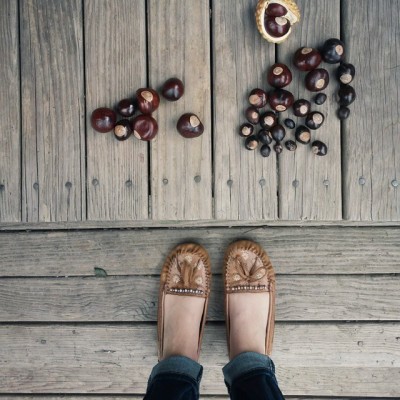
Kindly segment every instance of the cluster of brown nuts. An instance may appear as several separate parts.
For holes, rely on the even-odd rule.
[[[239,133],[245,140],[245,147],[249,150],[255,150],[261,145],[260,150],[261,156],[268,157],[271,152],[271,144],[275,141],[273,148],[277,154],[282,153],[284,147],[290,151],[294,151],[298,148],[296,142],[308,145],[311,141],[311,131],[320,128],[326,119],[321,111],[313,111],[310,101],[302,98],[295,101],[293,94],[284,88],[292,82],[292,74],[287,64],[277,63],[268,69],[267,78],[268,84],[274,88],[269,93],[259,88],[253,89],[250,93],[248,99],[250,105],[245,111],[245,116],[248,121],[240,126]],[[306,47],[299,48],[294,54],[293,63],[296,68],[307,73],[305,77],[305,86],[310,92],[317,93],[313,100],[316,105],[323,105],[327,99],[327,95],[322,92],[329,84],[329,74],[327,70],[320,67],[322,61],[332,64],[341,62],[337,72],[337,78],[341,84],[338,94],[339,103],[341,107],[338,111],[338,117],[343,120],[349,116],[350,110],[346,107],[356,99],[355,90],[348,84],[354,79],[355,69],[353,65],[344,62],[344,44],[338,39],[329,39],[324,44],[320,51],[314,48]],[[294,140],[287,140],[282,147],[282,142],[286,136],[286,128],[291,129],[297,128],[293,119],[287,117],[281,125],[278,114],[291,108],[296,117],[304,118],[304,123],[295,130]],[[312,153],[321,156],[326,156],[328,149],[326,144],[316,139],[311,145]],[[262,111],[268,104],[271,109]],[[255,132],[257,124],[261,129]]]
[[[115,111],[109,108],[102,107],[94,110],[91,116],[91,126],[98,132],[105,133],[113,131],[116,138],[120,141],[128,139],[133,134],[137,139],[147,141],[153,140],[156,136],[158,132],[158,124],[152,113],[159,107],[160,101],[160,96],[153,88],[141,88],[136,91],[136,99],[123,99],[118,102]],[[185,113],[179,119],[177,123],[177,130],[184,138],[193,138],[201,135],[204,131],[204,127],[199,118],[194,113]],[[184,86],[181,80],[177,78],[170,78],[162,86],[161,93],[164,98],[169,101],[177,101],[184,95]],[[117,114],[123,118],[117,121]],[[135,116],[137,112],[141,113]]]

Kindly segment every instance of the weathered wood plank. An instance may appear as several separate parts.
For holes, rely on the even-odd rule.
[[[400,236],[398,228],[310,227],[304,228],[290,227],[232,228],[155,230],[109,231],[90,231],[11,233],[0,233],[0,276],[93,276],[95,267],[104,268],[109,275],[125,275],[158,274],[169,251],[179,242],[194,241],[204,245],[210,254],[213,270],[220,270],[224,251],[231,242],[240,238],[247,238],[258,242],[268,251],[277,273],[292,274],[365,274],[400,273]]]
[[[213,43],[214,113],[214,138],[215,176],[214,181],[215,219],[251,220],[258,219],[270,220],[277,218],[277,182],[276,159],[274,154],[265,160],[257,151],[252,152],[245,150],[242,138],[238,134],[239,126],[245,121],[244,110],[249,106],[247,98],[250,91],[257,87],[265,88],[265,73],[267,66],[273,64],[275,59],[275,47],[262,39],[255,27],[254,12],[257,2],[245,0],[236,1],[234,7],[229,0],[213,1]]]
[[[80,395],[76,396],[72,395],[52,396],[53,395],[38,395],[33,394],[28,396],[20,396],[16,395],[8,396],[4,396],[0,395],[0,399],[5,400],[34,400],[39,398],[49,400],[128,400],[143,400],[143,395],[139,396],[131,395],[114,396],[110,395]],[[355,397],[349,398],[342,397],[338,398],[329,397],[329,399],[325,398],[317,397],[301,397],[285,396],[286,399],[297,400],[357,400]],[[200,399],[219,400],[225,400],[229,399],[228,395],[205,395],[200,397]],[[364,398],[359,400],[368,400],[368,398]],[[385,400],[380,397],[379,400]],[[372,399],[376,400],[376,398],[370,398]]]
[[[302,20],[287,41],[280,45],[278,49],[278,57],[279,61],[287,64],[293,73],[293,80],[287,89],[294,92],[295,99],[304,98],[312,102],[313,110],[322,112],[325,116],[325,121],[322,127],[316,131],[312,131],[312,141],[319,139],[328,145],[328,154],[324,157],[319,157],[312,154],[310,145],[305,146],[299,143],[296,152],[283,151],[279,159],[279,193],[280,219],[305,219],[334,220],[342,218],[341,191],[341,159],[340,122],[336,115],[336,102],[333,97],[338,85],[334,77],[334,70],[338,67],[323,63],[322,67],[327,69],[330,74],[330,85],[323,91],[328,95],[328,99],[323,106],[316,106],[313,102],[314,94],[306,90],[304,83],[305,73],[300,72],[293,66],[292,59],[295,52],[301,46],[318,47],[323,44],[326,39],[340,36],[340,0],[299,0],[298,4],[302,13]],[[297,126],[304,124],[304,119],[295,117],[290,112],[282,114],[281,119],[285,118],[289,115],[297,122]],[[294,139],[294,133],[288,129],[286,139]]]
[[[352,115],[343,125],[344,153],[344,218],[355,220],[400,220],[400,146],[400,110],[399,94],[400,72],[400,49],[399,45],[400,25],[400,11],[396,0],[361,1],[357,0],[343,3],[344,11],[343,32],[347,47],[347,59],[357,68],[357,74],[353,85],[358,95],[356,102],[350,106]]]
[[[21,165],[20,114],[20,82],[18,18],[18,2],[11,0],[5,0],[0,3],[0,54],[2,55],[0,59],[0,108],[2,111],[0,117],[0,223],[7,222],[16,222],[21,221],[21,185],[20,181],[21,171]]]
[[[83,60],[82,9],[80,0],[62,2],[55,0],[23,0],[20,2],[21,50],[22,120],[22,149],[23,153],[22,186],[22,220],[27,221],[73,221],[85,219],[84,165],[84,95]]]
[[[152,218],[156,220],[163,219],[193,219],[212,218],[212,204],[211,115],[210,70],[209,3],[195,0],[171,0],[166,7],[160,7],[160,1],[149,0],[149,62],[150,84],[157,89],[167,79],[175,76],[183,80],[185,87],[185,94],[179,101],[170,103],[163,99],[159,108],[155,114],[159,124],[159,135],[151,144],[151,154]],[[185,139],[176,131],[176,124],[180,116],[188,112],[198,115],[205,128],[204,134],[197,139]]]
[[[146,85],[146,28],[145,1],[116,0],[111,2],[106,0],[86,0],[85,5],[85,27],[87,134],[87,181],[88,203],[88,220],[127,220],[148,218],[148,145],[133,138],[122,142],[115,139],[113,133],[103,134],[96,133],[90,126],[90,116],[93,110],[99,107],[113,107],[123,98],[134,96],[137,89]]]
[[[2,365],[0,372],[0,389],[3,394],[10,393],[120,393],[140,394],[144,392],[150,370],[156,362],[156,329],[154,325],[120,326],[116,327],[104,325],[90,326],[21,326],[0,326],[0,358]],[[277,376],[285,395],[326,396],[366,396],[393,397],[400,395],[398,384],[400,352],[398,337],[399,325],[391,323],[378,324],[284,324],[277,323],[273,357],[277,367]],[[223,325],[207,325],[201,358],[204,369],[202,394],[226,394],[220,369],[227,361],[225,330]]]
[[[93,322],[156,321],[159,277],[136,276],[132,277],[81,278],[0,279],[0,322],[61,322],[65,321],[82,322],[89,321]],[[400,296],[399,292],[400,278],[392,275],[380,276],[341,276],[321,275],[317,276],[279,275],[277,279],[277,312],[276,317],[278,321],[323,321],[354,320],[358,321],[381,320],[399,320]],[[212,293],[208,315],[211,321],[224,321],[223,303],[223,283],[220,275],[214,275]]]

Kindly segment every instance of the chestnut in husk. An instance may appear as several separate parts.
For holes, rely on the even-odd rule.
[[[256,125],[259,123],[260,119],[260,115],[259,111],[256,107],[252,106],[249,106],[245,111],[245,115],[248,121],[252,124]]]
[[[295,141],[291,140],[288,140],[285,142],[285,146],[287,150],[291,151],[295,151],[297,148],[297,143],[296,145]]]
[[[152,116],[148,115],[140,115],[135,117],[131,122],[133,133],[136,138],[140,140],[149,141],[154,139],[158,132],[158,125],[156,120]]]
[[[356,93],[353,87],[349,85],[341,85],[338,92],[338,100],[339,104],[343,106],[347,106],[351,104],[355,101],[356,97]]]
[[[307,144],[310,142],[311,138],[311,133],[309,129],[305,126],[302,126],[298,127],[295,133],[295,137],[298,142],[303,144]]]
[[[324,156],[327,154],[328,150],[326,144],[318,140],[317,140],[312,143],[312,152],[317,155],[320,156]]]
[[[180,79],[176,78],[170,78],[163,84],[161,94],[162,92],[163,97],[169,101],[176,101],[180,99],[183,95],[184,93],[184,87],[183,83]]]
[[[275,63],[269,70],[267,77],[268,83],[272,86],[276,88],[282,88],[290,84],[292,80],[292,74],[289,68],[284,64],[280,63]]]
[[[187,113],[182,115],[179,119],[177,123],[177,130],[183,137],[188,138],[194,138],[202,135],[204,131],[204,127],[198,116],[192,113]]]
[[[265,17],[264,24],[266,32],[273,37],[278,38],[282,37],[287,34],[291,26],[291,25],[288,19],[284,17],[280,17],[268,16],[266,13]]]
[[[256,107],[257,108],[263,108],[267,103],[267,95],[265,91],[261,89],[257,88],[256,88],[251,91],[248,99],[250,104]]]
[[[282,89],[277,89],[269,93],[269,103],[272,109],[278,112],[282,112],[286,110],[291,107],[294,101],[294,98],[292,93],[286,90]]]
[[[325,118],[323,114],[321,112],[315,111],[317,112],[312,112],[308,114],[305,120],[305,123],[307,127],[313,130],[315,130],[321,127],[324,122]]]
[[[269,145],[267,144],[265,144],[261,147],[260,152],[263,157],[268,157],[271,153],[271,149]]]
[[[344,43],[340,40],[335,38],[331,38],[326,41],[323,46],[321,50],[321,54],[324,61],[330,64],[333,64],[341,62],[344,58]]]
[[[327,70],[322,68],[318,68],[320,69],[315,69],[311,71],[306,75],[305,80],[305,84],[307,89],[313,92],[321,91],[323,90],[328,86],[329,82],[329,74]]]
[[[130,99],[125,98],[119,101],[116,108],[118,113],[122,116],[127,118],[133,116],[136,110],[136,108],[134,102]]]
[[[300,100],[296,100],[293,105],[293,112],[295,116],[300,117],[304,117],[310,112],[311,108],[311,104],[308,100],[302,99],[298,99]]]
[[[337,115],[340,120],[344,120],[348,118],[350,115],[350,109],[348,107],[342,106],[338,109],[337,114]]]
[[[338,68],[337,71],[336,75],[338,80],[343,84],[348,84],[352,82],[354,78],[355,74],[355,66],[349,63],[342,62]]]
[[[310,71],[318,67],[322,61],[322,57],[319,51],[316,49],[308,47],[301,47],[296,51],[293,59],[293,63],[299,70],[304,71]]]
[[[239,135],[243,137],[247,137],[252,135],[254,130],[254,126],[252,124],[248,123],[245,123],[241,125],[239,129]]]
[[[266,9],[265,13],[269,16],[280,17],[286,15],[287,11],[287,9],[282,5],[278,3],[270,3]]]
[[[150,88],[141,88],[136,91],[137,99],[137,105],[140,111],[144,114],[150,114],[158,108],[160,100],[158,93],[154,90]]]
[[[254,150],[258,147],[259,141],[257,137],[253,135],[251,136],[246,138],[245,143],[245,145],[246,149],[250,150]]]
[[[277,123],[277,115],[272,111],[267,111],[261,115],[260,120],[260,124],[262,128],[267,129],[271,128],[273,126]]]
[[[281,142],[283,140],[286,135],[286,131],[284,127],[282,125],[278,124],[274,126],[273,126],[270,131],[271,131],[271,135],[273,139],[277,142]]]
[[[94,110],[91,116],[91,125],[94,130],[101,133],[105,133],[109,132],[114,129],[116,122],[117,117],[115,112],[111,109],[103,107]]]
[[[279,142],[277,142],[273,147],[274,151],[278,154],[281,154],[283,150],[283,147],[281,143]]]
[[[324,93],[319,93],[315,96],[314,101],[314,103],[318,105],[320,105],[324,104],[327,99],[327,95]]]
[[[132,133],[132,129],[130,121],[127,119],[123,119],[119,121],[115,124],[114,131],[114,135],[118,140],[122,141],[128,139],[129,137]]]
[[[266,129],[263,129],[258,132],[258,137],[259,141],[263,144],[271,144],[273,140],[272,137],[271,133],[270,131]]]

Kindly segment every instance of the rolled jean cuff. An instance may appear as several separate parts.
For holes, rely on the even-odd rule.
[[[156,365],[154,367],[150,375],[149,382],[150,382],[159,375],[164,374],[178,374],[186,376],[192,379],[198,383],[200,382],[202,376],[203,368],[200,364],[193,360],[187,357],[183,356],[171,356],[161,361]]]
[[[269,356],[254,352],[245,352],[238,355],[233,359],[229,363],[223,367],[224,378],[227,384],[231,387],[233,382],[238,378],[252,371],[257,370],[262,370],[269,375],[275,380],[275,367],[273,362]]]

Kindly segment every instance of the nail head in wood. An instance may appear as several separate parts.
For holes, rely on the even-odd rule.
[[[36,181],[33,185],[33,189],[36,190],[38,190],[39,186],[37,182]]]
[[[293,187],[297,188],[299,185],[299,181],[298,180],[294,180],[292,183]]]
[[[266,182],[267,181],[263,178],[261,179],[260,179],[259,183],[261,187],[265,186]]]
[[[100,182],[96,179],[93,179],[92,182],[93,186],[97,186],[99,183]]]
[[[163,182],[164,185],[167,185],[168,183],[168,179],[164,178],[162,182]]]
[[[323,181],[324,186],[329,186],[329,179],[328,181],[327,179]]]
[[[227,182],[227,185],[230,187],[232,187],[233,183],[233,180],[229,179]]]
[[[365,185],[366,181],[367,180],[363,177],[360,177],[359,180],[359,184],[361,185]]]
[[[194,181],[197,183],[199,183],[201,180],[201,176],[198,175],[194,177]]]
[[[4,191],[5,189],[5,185],[1,184],[0,185],[0,191]]]
[[[131,180],[127,180],[125,183],[126,187],[132,187],[133,184]]]
[[[65,183],[65,187],[68,189],[70,189],[72,187],[72,183],[68,181],[68,182]]]
[[[394,188],[397,188],[399,184],[397,180],[395,178],[391,183]]]

